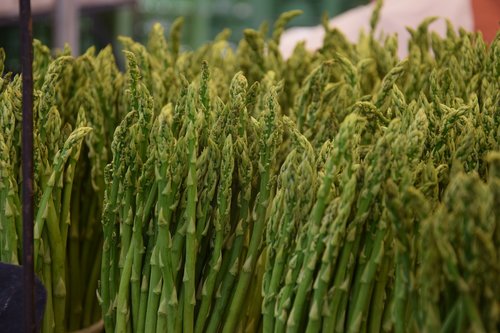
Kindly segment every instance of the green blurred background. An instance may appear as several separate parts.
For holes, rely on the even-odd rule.
[[[264,21],[273,22],[282,12],[294,9],[303,9],[304,14],[293,20],[290,26],[310,26],[319,24],[323,13],[327,12],[332,17],[354,7],[368,2],[368,0],[125,0],[121,1],[93,0],[88,6],[85,0],[63,0],[67,1],[78,1],[79,25],[79,47],[80,53],[93,44],[99,49],[111,43],[119,57],[119,46],[116,40],[117,35],[128,35],[139,41],[144,41],[153,23],[160,22],[168,33],[169,27],[175,18],[182,16],[186,18],[183,33],[183,48],[192,49],[211,39],[224,28],[230,28],[232,32],[230,40],[236,43],[242,36],[243,28],[256,28]],[[19,31],[17,18],[3,14],[0,7],[0,47],[4,48],[7,54],[7,70],[19,72]],[[33,26],[34,37],[50,47],[54,47],[54,17],[53,10],[38,12],[34,9]]]

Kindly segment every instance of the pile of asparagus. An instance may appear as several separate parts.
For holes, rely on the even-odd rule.
[[[112,163],[107,168],[106,208],[103,217],[105,240],[101,294],[106,328],[116,332],[206,332],[431,331],[496,331],[500,319],[498,311],[500,291],[494,282],[498,274],[499,235],[498,193],[500,108],[499,38],[487,46],[479,35],[449,28],[445,39],[427,31],[431,18],[412,33],[409,59],[398,60],[396,38],[390,37],[379,43],[372,34],[362,35],[358,45],[349,44],[339,31],[327,29],[324,48],[312,54],[299,45],[290,59],[283,60],[276,48],[285,23],[298,13],[285,13],[277,22],[271,39],[265,39],[266,26],[257,31],[247,30],[235,54],[224,41],[225,31],[213,42],[191,53],[177,53],[176,38],[180,21],[175,24],[169,48],[158,25],[153,30],[147,48],[127,39],[129,113],[115,132]],[[378,11],[371,21],[375,28]]]
[[[500,35],[488,46],[479,34],[454,29],[449,23],[445,38],[427,30],[433,19],[426,20],[415,30],[410,29],[409,58],[398,60],[396,36],[374,36],[381,5],[379,0],[371,20],[371,29],[354,45],[324,20],[326,35],[322,49],[311,53],[300,43],[287,61],[279,54],[279,40],[287,22],[300,12],[284,13],[275,24],[270,37],[265,23],[257,30],[247,30],[236,50],[227,41],[228,31],[221,32],[215,40],[194,51],[180,52],[181,19],[174,22],[167,40],[160,25],[154,25],[146,45],[121,37],[127,68],[124,74],[117,70],[109,48],[95,55],[93,49],[75,60],[64,53],[51,58],[47,49],[36,43],[36,166],[37,220],[35,226],[36,271],[50,289],[49,309],[44,320],[44,333],[88,324],[98,318],[94,297],[96,288],[106,332],[408,332],[496,332],[500,323],[500,288],[496,280],[500,271]],[[20,245],[19,188],[20,79],[4,74],[0,88],[1,133],[2,175],[0,194],[2,260],[17,263]],[[102,244],[102,253],[90,252]],[[83,315],[79,304],[85,298]]]

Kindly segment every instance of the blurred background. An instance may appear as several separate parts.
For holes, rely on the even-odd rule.
[[[194,48],[213,37],[226,27],[232,30],[231,41],[236,42],[240,39],[244,28],[256,28],[265,20],[272,23],[282,12],[293,9],[302,9],[304,14],[293,20],[291,26],[309,26],[319,24],[322,15],[326,12],[332,17],[356,6],[370,2],[366,0],[32,0],[33,26],[34,37],[53,49],[62,48],[65,40],[70,42],[74,54],[82,53],[93,44],[99,49],[112,43],[116,54],[120,53],[116,38],[120,35],[130,36],[143,43],[153,23],[161,22],[167,32],[174,19],[182,15],[186,19],[183,31],[183,48],[188,49]],[[0,47],[5,49],[7,56],[7,70],[19,72],[19,55],[18,0],[0,0]]]

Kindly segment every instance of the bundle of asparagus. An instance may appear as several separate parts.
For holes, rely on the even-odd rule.
[[[42,332],[60,332],[82,328],[90,325],[101,317],[96,291],[100,270],[100,251],[102,240],[100,221],[104,196],[104,167],[108,160],[108,145],[118,112],[115,108],[119,99],[115,89],[119,88],[122,75],[117,70],[111,49],[105,49],[95,56],[93,48],[77,59],[69,56],[71,50],[67,49],[53,58],[47,48],[35,40],[34,84],[35,88],[34,133],[35,178],[34,182],[35,208],[34,246],[35,252],[35,271],[47,290],[47,303]],[[20,196],[22,181],[20,169],[21,133],[21,79],[19,75],[3,74],[4,55],[2,51],[0,59],[2,77],[0,84],[0,148],[2,152],[1,165],[0,197],[1,261],[21,265],[20,259],[22,234]]]
[[[235,56],[219,37],[214,43],[192,53],[176,54],[155,30],[146,49],[128,39],[130,112],[115,134],[114,163],[109,166],[107,206],[104,222],[105,238],[122,248],[109,247],[103,265],[103,303],[108,329],[118,331],[296,331],[374,331],[495,330],[498,320],[494,272],[482,278],[484,271],[499,272],[495,259],[498,252],[498,216],[489,213],[496,196],[496,154],[492,154],[489,172],[485,154],[499,149],[498,38],[488,47],[478,35],[461,31],[458,36],[450,25],[446,39],[427,32],[428,19],[412,35],[409,59],[397,60],[395,39],[390,37],[381,45],[372,34],[362,35],[359,45],[349,45],[339,31],[328,29],[323,50],[309,55],[300,45],[286,63],[275,50],[283,24],[297,13],[287,13],[277,22],[273,39],[264,40],[265,28],[258,31],[247,30]],[[152,77],[161,75],[153,61],[165,63],[181,77],[178,96],[168,93],[168,103],[159,111],[149,90],[159,92]],[[464,217],[470,236],[450,239],[445,251],[432,226],[448,216]],[[464,176],[482,199],[463,210],[465,199],[462,195],[455,212],[440,208],[457,195],[453,190]],[[480,240],[486,244],[488,259],[472,259]],[[466,239],[472,249],[457,262],[454,253]],[[483,269],[462,271],[458,268],[473,264]],[[442,265],[444,272],[432,268],[431,262]],[[229,76],[240,68],[244,74],[236,73],[229,84]],[[443,287],[442,276],[451,276]],[[445,228],[460,230],[454,223]],[[207,58],[201,67],[195,62]],[[378,11],[372,19],[374,29]],[[269,126],[266,116],[276,124]]]
[[[168,104],[153,118],[152,98],[146,87],[139,80],[139,70],[134,53],[126,53],[128,61],[130,104],[133,108],[116,130],[112,146],[113,162],[107,168],[106,204],[103,219],[105,240],[102,270],[102,296],[106,330],[126,331],[128,327],[134,331],[195,331],[215,330],[239,318],[243,303],[250,302],[258,311],[249,315],[249,322],[259,316],[260,289],[253,290],[254,297],[245,299],[247,289],[263,263],[259,260],[268,203],[273,183],[271,176],[275,167],[275,155],[280,139],[276,93],[269,77],[269,92],[261,95],[258,101],[253,100],[246,80],[240,72],[235,75],[229,89],[230,100],[226,103],[211,94],[208,66],[204,65],[199,81],[184,85],[177,105]],[[257,119],[252,117],[247,108],[253,104],[264,104]],[[231,300],[230,294],[233,290],[237,291]],[[252,214],[256,217],[249,227]],[[238,267],[245,261],[245,269]]]

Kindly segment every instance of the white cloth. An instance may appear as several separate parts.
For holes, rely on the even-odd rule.
[[[376,31],[376,37],[383,31],[386,35],[397,33],[399,45],[398,53],[401,58],[407,56],[407,46],[410,35],[405,27],[416,28],[426,18],[430,16],[436,16],[440,18],[429,26],[429,29],[444,36],[446,32],[446,23],[444,18],[449,19],[456,28],[462,27],[468,30],[473,30],[473,14],[470,0],[385,0],[382,8],[379,22]],[[331,19],[330,26],[340,29],[351,42],[357,42],[361,30],[368,32],[370,28],[369,23],[375,4],[371,3],[353,9]],[[291,28],[283,33],[280,43],[280,48],[284,57],[289,58],[298,42],[305,41],[307,50],[315,50],[321,47],[325,33],[322,26],[306,27]]]

